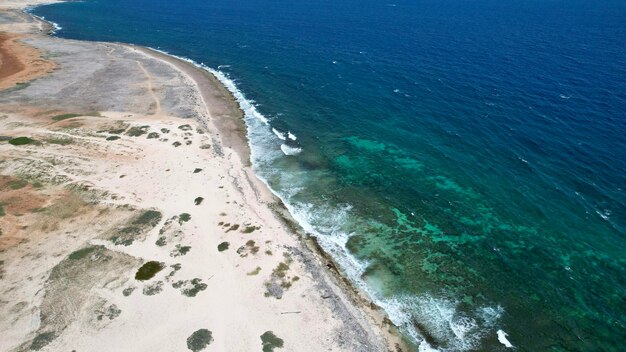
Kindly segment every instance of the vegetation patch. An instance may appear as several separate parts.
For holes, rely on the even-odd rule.
[[[179,244],[177,244],[175,248],[170,254],[171,257],[175,257],[187,255],[186,254],[190,251],[191,247],[192,246],[182,246]]]
[[[172,278],[176,273],[177,272],[182,268],[182,265],[179,263],[175,263],[177,264],[170,265],[170,268],[172,268],[172,270],[166,277],[166,281]]]
[[[135,279],[140,281],[144,281],[148,280],[152,278],[159,272],[164,268],[164,264],[160,262],[154,261],[148,261],[139,268],[135,275]]]
[[[160,221],[162,217],[162,213],[158,211],[153,210],[149,210],[147,211],[146,211],[132,222],[133,224],[142,225],[146,225],[152,227],[156,226]]]
[[[284,291],[288,289],[292,286],[293,282],[297,281],[300,279],[297,275],[293,279],[288,277],[287,274],[290,268],[289,264],[291,264],[292,260],[290,256],[284,253],[286,259],[284,262],[280,262],[274,270],[273,270],[269,281],[265,282],[266,292],[263,294],[267,297],[274,297],[277,299],[281,299]]]
[[[235,231],[235,230],[239,229],[240,225],[238,224],[234,224],[228,228],[225,232],[227,233],[231,231]]]
[[[135,289],[135,287],[129,287],[125,289],[122,292],[123,295],[127,297],[131,295]]]
[[[196,205],[200,205],[204,199],[203,197],[198,197],[194,199],[194,204]]]
[[[166,237],[164,236],[160,236],[155,243],[157,246],[162,247],[166,245],[167,244]]]
[[[197,173],[201,172],[203,170],[200,168],[195,168],[193,172],[194,174]]]
[[[138,137],[147,133],[148,132],[149,126],[133,126],[126,131],[126,135],[133,137]]]
[[[29,349],[37,351],[42,349],[42,348],[46,346],[55,339],[56,339],[57,335],[55,332],[46,332],[42,333],[39,333],[33,340]]]
[[[127,124],[125,127],[113,129],[108,130],[107,132],[111,134],[115,134],[117,135],[121,134],[125,132],[127,128]]]
[[[178,141],[175,141],[172,145],[175,147],[178,147],[182,144]]]
[[[260,247],[256,245],[255,241],[253,240],[248,240],[245,245],[238,248],[237,252],[241,257],[245,257],[250,253],[254,255],[258,253],[260,249]]]
[[[98,310],[96,311],[97,317],[96,315],[97,320],[102,320],[106,317],[110,320],[112,320],[116,318],[120,315],[122,311],[114,304],[111,305],[103,310]]]
[[[194,352],[200,351],[204,349],[213,341],[212,332],[206,329],[200,329],[191,334],[187,339],[187,345],[188,349]]]
[[[135,218],[126,226],[116,231],[114,235],[109,238],[114,244],[128,246],[132,244],[136,238],[145,233],[155,226],[161,221],[162,215],[159,211],[152,210],[148,210]]]
[[[165,128],[161,128],[161,132],[165,134],[169,133],[170,131],[169,129]]]
[[[28,82],[18,82],[12,87],[5,90],[4,92],[12,92],[24,89],[30,86],[30,83]]]
[[[149,296],[155,295],[161,292],[163,288],[163,281],[159,281],[147,286],[143,288],[143,294]]]
[[[0,203],[0,217],[5,216],[6,214],[5,210],[4,209],[3,204]]]
[[[247,273],[248,276],[254,276],[259,274],[261,270],[261,269],[262,268],[257,266],[255,270],[252,271]]]
[[[218,251],[221,252],[222,252],[228,249],[230,245],[229,242],[221,242],[217,247]]]
[[[289,269],[290,268],[288,264],[284,262],[280,262],[276,268],[274,269],[273,274],[274,275],[280,278],[284,278],[286,275],[286,273]]]
[[[172,287],[180,290],[182,294],[188,297],[194,297],[201,291],[205,290],[209,286],[201,281],[203,280],[199,278],[195,278],[191,280],[181,280],[176,282],[172,284]]]
[[[45,141],[50,144],[62,145],[63,146],[67,145],[75,143],[73,142],[75,141],[71,138],[49,138],[45,140]]]
[[[118,136],[110,136],[105,139],[108,141],[114,141],[120,139],[120,137]]]
[[[156,132],[152,132],[147,135],[147,139],[156,139],[160,137],[159,133]]]
[[[187,213],[183,213],[179,215],[179,223],[181,226],[184,222],[188,222],[191,218],[191,215]]]
[[[253,232],[258,229],[260,229],[260,227],[254,226],[246,226],[240,231],[243,233],[244,233],[248,234]]]
[[[86,247],[73,252],[67,257],[71,260],[77,260],[82,259],[86,257],[93,252],[98,249],[102,249],[105,247],[101,246],[89,246],[91,247]]]
[[[25,136],[21,137],[17,137],[9,140],[9,143],[12,145],[17,146],[30,144],[35,142],[36,141],[28,137],[23,137]]]
[[[188,124],[184,124],[186,125],[182,125],[178,127],[180,130],[187,131],[192,130],[192,127]]]
[[[27,186],[28,184],[29,183],[25,180],[21,179],[16,179],[18,180],[13,180],[7,183],[8,186],[13,190],[15,190],[23,188]]]
[[[266,331],[265,333],[260,336],[262,343],[262,351],[265,352],[272,352],[277,348],[282,348],[284,344],[284,341],[280,338],[275,335],[272,331]]]

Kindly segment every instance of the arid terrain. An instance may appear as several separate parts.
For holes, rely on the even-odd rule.
[[[48,25],[16,9],[0,9],[0,317],[0,351],[182,351],[186,350],[249,351],[379,351],[400,349],[400,341],[382,316],[332,272],[333,264],[310,248],[304,234],[278,215],[282,205],[255,177],[249,165],[244,127],[236,101],[211,75],[188,64],[145,49],[116,44],[64,40],[47,36]],[[9,1],[4,7],[19,7],[20,1]]]

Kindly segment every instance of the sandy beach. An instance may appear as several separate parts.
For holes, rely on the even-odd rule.
[[[149,49],[127,45],[67,40],[47,36],[49,25],[22,12],[25,2],[11,0],[0,5],[0,317],[0,351],[211,351],[399,351],[407,349],[382,312],[342,279],[334,265],[290,219],[279,200],[255,177],[251,167],[242,114],[230,93],[209,73],[183,61]]]

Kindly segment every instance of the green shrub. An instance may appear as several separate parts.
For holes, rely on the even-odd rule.
[[[34,140],[30,138],[26,137],[18,137],[10,140],[9,141],[10,144],[13,145],[17,146],[22,145],[26,145],[34,142]]]
[[[102,246],[89,246],[91,247],[86,247],[78,250],[70,254],[68,258],[71,260],[77,260],[85,258],[88,255],[98,249],[103,248]]]
[[[144,225],[148,225],[152,227],[156,226],[160,221],[162,217],[162,216],[161,212],[153,210],[148,210],[132,222],[133,224]]]
[[[200,351],[206,348],[213,340],[212,336],[212,332],[206,329],[200,329],[191,334],[187,339],[187,345],[188,349],[194,352]]]
[[[222,252],[228,249],[229,247],[229,242],[223,242],[219,244],[217,248],[219,252]]]
[[[179,215],[179,224],[183,225],[182,224],[182,223],[187,222],[191,219],[191,215],[187,213],[183,213]]]
[[[149,126],[143,126],[139,127],[133,126],[126,132],[127,135],[133,137],[137,137],[147,133]]]
[[[14,190],[20,189],[26,187],[28,184],[28,182],[24,180],[20,179],[18,179],[16,180],[10,181],[8,184],[9,187]]]
[[[278,337],[271,331],[267,331],[263,335],[259,336],[261,337],[262,345],[262,351],[265,352],[273,352],[275,348],[282,348],[284,344],[284,341]]]
[[[160,271],[164,268],[164,264],[156,261],[147,262],[139,268],[135,276],[135,280],[143,281],[148,280],[152,278]]]

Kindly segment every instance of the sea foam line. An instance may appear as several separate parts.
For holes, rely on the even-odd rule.
[[[52,25],[53,27],[52,32],[51,30],[50,34],[53,35],[58,31],[62,29],[62,27],[58,24],[52,21],[45,19],[45,17],[36,15],[31,12],[38,6],[29,6],[23,9],[23,11],[28,14],[44,22],[46,22]]]
[[[340,266],[343,272],[356,287],[368,295],[371,300],[386,312],[390,320],[404,332],[417,345],[420,352],[442,351],[461,351],[476,348],[482,336],[475,321],[470,318],[458,315],[456,309],[457,303],[446,299],[440,299],[428,296],[416,297],[409,296],[384,298],[364,281],[362,276],[369,264],[367,261],[359,260],[347,250],[346,244],[351,235],[337,230],[321,231],[314,224],[312,204],[308,207],[291,203],[287,197],[273,189],[266,178],[261,175],[253,164],[255,174],[267,187],[271,192],[281,200],[291,215],[306,232],[313,234],[325,252],[329,253]],[[171,54],[162,50],[151,48],[156,51],[192,64],[213,74],[231,93],[235,98],[244,114],[245,121],[251,118],[256,120],[269,127],[269,120],[258,111],[251,100],[247,99],[230,77],[222,71],[216,70],[187,58]],[[418,310],[420,318],[424,319],[436,333],[440,333],[443,338],[445,334],[451,340],[448,348],[434,349],[414,327],[413,322],[414,317],[409,312]],[[337,224],[345,222],[345,218],[352,207],[346,207],[333,212],[337,218],[333,222]],[[248,137],[248,143],[252,154],[257,150]],[[497,334],[501,343],[508,347],[502,338],[503,331]],[[273,133],[282,140],[278,135],[276,130],[270,127],[268,133]],[[288,133],[289,139],[296,140],[295,135]],[[482,310],[495,310],[490,307],[483,307]],[[500,315],[500,311],[494,319],[494,323]],[[330,236],[322,232],[330,232]]]
[[[333,257],[341,267],[344,273],[355,286],[367,294],[374,302],[385,310],[394,324],[404,330],[419,346],[420,351],[434,351],[417,331],[411,327],[411,317],[402,308],[402,304],[396,304],[395,300],[385,300],[377,299],[377,294],[360,278],[369,264],[368,262],[359,260],[347,250],[346,245],[350,235],[340,232],[333,231],[333,236],[326,236],[319,232],[309,219],[312,212],[297,208],[286,199],[283,195],[272,188],[267,180],[255,170],[255,174],[268,188],[271,192],[281,200],[292,216],[304,230],[314,235],[320,243],[323,249]],[[149,48],[155,51],[191,64],[212,74],[226,87],[235,98],[246,118],[253,118],[265,125],[269,126],[269,120],[258,111],[251,100],[247,99],[230,77],[222,71],[213,69],[202,63],[198,63],[188,58],[169,53],[161,49]],[[41,20],[52,24],[54,28],[53,33],[62,28],[58,24],[31,13],[34,7],[30,7],[24,11]],[[342,217],[350,211],[349,207],[333,212],[337,216]],[[248,137],[248,144],[251,151],[256,150]],[[295,142],[296,136],[289,132],[288,137]],[[337,223],[341,223],[341,219],[337,219]]]

